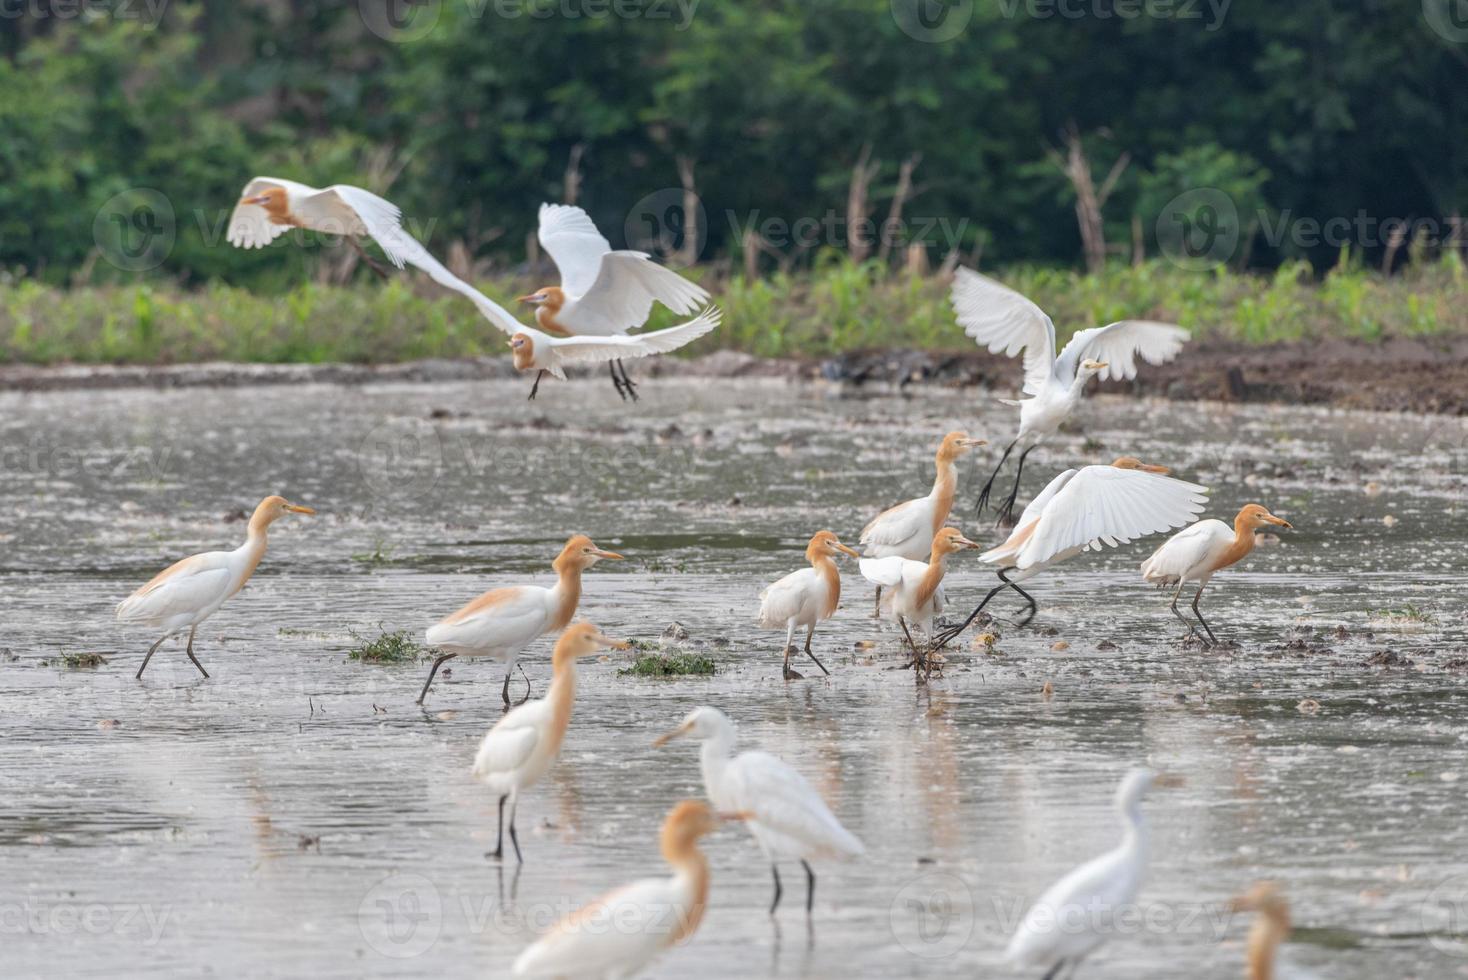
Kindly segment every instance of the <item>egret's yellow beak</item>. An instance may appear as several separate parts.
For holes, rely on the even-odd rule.
[[[1153,785],[1160,788],[1179,788],[1185,785],[1185,780],[1183,776],[1176,773],[1164,772],[1157,775],[1153,781]]]
[[[673,740],[688,733],[692,727],[690,723],[685,723],[676,729],[655,738],[652,744],[654,748],[661,748]]]
[[[982,547],[981,545],[968,539],[965,537],[960,537],[955,540],[962,546],[973,549],[978,549]]]
[[[1289,529],[1293,529],[1293,525],[1281,518],[1270,514],[1265,516],[1264,520],[1269,523],[1278,526]]]
[[[264,195],[242,198],[239,203],[249,205],[263,205],[269,202],[269,197]]]
[[[740,812],[717,813],[716,816],[719,820],[727,822],[740,821],[746,821],[755,819],[755,815],[749,811],[738,811]]]
[[[625,560],[623,555],[613,552],[604,550],[597,548],[591,552],[601,558],[615,560]]]
[[[988,441],[980,438],[978,439],[969,439],[961,440],[960,445],[965,448],[975,448],[988,445]]]
[[[291,504],[286,504],[284,509],[291,512],[315,516],[316,512],[313,508],[301,505]]]
[[[543,303],[546,298],[537,293],[533,293],[516,297],[516,301],[536,305]]]

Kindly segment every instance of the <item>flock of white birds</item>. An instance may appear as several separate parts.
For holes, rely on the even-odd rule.
[[[931,492],[881,512],[860,532],[860,553],[827,529],[810,538],[806,567],[777,580],[761,594],[758,625],[785,632],[783,676],[795,680],[796,630],[804,629],[804,654],[829,674],[811,647],[816,626],[836,614],[842,586],[837,556],[859,557],[861,575],[875,586],[876,613],[896,620],[919,684],[943,667],[943,648],[973,623],[1000,592],[1011,589],[1028,604],[1022,627],[1036,614],[1036,600],[1018,584],[1062,561],[1182,526],[1140,566],[1144,581],[1173,590],[1170,609],[1203,646],[1219,642],[1198,607],[1211,576],[1247,556],[1260,528],[1291,526],[1256,503],[1243,506],[1232,523],[1198,519],[1209,491],[1132,457],[1063,471],[1012,520],[1026,457],[1074,411],[1091,377],[1131,379],[1142,361],[1160,364],[1178,355],[1188,334],[1174,325],[1134,320],[1078,331],[1057,356],[1054,323],[1031,300],[977,273],[960,269],[953,286],[953,307],[965,333],[993,352],[1024,357],[1019,429],[979,495],[981,512],[1006,461],[1019,448],[1014,487],[998,510],[1000,524],[1013,526],[1005,540],[977,556],[1000,580],[963,622],[943,625],[945,563],[957,552],[982,547],[948,524],[957,491],[957,461],[986,442],[955,431],[941,440]],[[532,398],[545,374],[564,380],[567,365],[605,361],[619,395],[636,400],[635,385],[620,361],[675,350],[718,327],[719,314],[705,290],[638,252],[613,250],[582,209],[543,204],[538,238],[560,271],[561,281],[520,298],[535,310],[536,327],[527,325],[444,267],[403,229],[398,207],[363,189],[340,184],[323,190],[264,176],[248,182],[230,222],[227,237],[237,247],[260,248],[294,227],[374,240],[395,266],[412,265],[469,300],[508,337],[517,369],[536,372]],[[806,913],[814,911],[815,860],[856,858],[866,851],[799,772],[768,752],[735,752],[735,724],[716,708],[700,707],[655,745],[683,736],[701,742],[700,763],[709,804],[683,800],[666,817],[660,842],[673,876],[641,880],[596,898],[560,922],[520,955],[513,968],[519,976],[629,977],[696,931],[708,898],[709,869],[698,840],[727,820],[745,823],[773,870],[773,915],[782,897],[779,863],[798,860],[807,876]],[[557,634],[546,697],[512,706],[482,739],[471,770],[497,797],[500,821],[494,858],[503,859],[505,831],[521,861],[514,821],[520,795],[554,767],[573,714],[578,659],[624,644],[576,618],[585,570],[621,556],[575,534],[553,561],[554,586],[517,585],[488,591],[428,629],[425,640],[439,651],[418,700],[421,705],[441,664],[454,657],[492,658],[506,664],[501,699],[510,706],[510,684],[519,654],[539,637]],[[1116,796],[1124,835],[1119,847],[1064,876],[1033,905],[1008,946],[1008,959],[1052,979],[1069,974],[1113,932],[1108,923],[1135,901],[1147,861],[1142,799],[1151,786],[1173,780],[1139,768],[1125,777]],[[118,605],[117,618],[162,632],[136,672],[139,679],[162,642],[187,630],[187,657],[208,678],[192,647],[197,627],[243,587],[265,554],[269,526],[284,515],[315,513],[308,507],[270,495],[258,504],[241,547],[191,556],[168,567]],[[1262,885],[1235,903],[1261,915],[1248,951],[1250,976],[1266,978],[1289,924],[1287,904],[1274,889]],[[638,334],[656,302],[693,319],[666,330]],[[1196,583],[1191,620],[1177,607],[1185,586]]]

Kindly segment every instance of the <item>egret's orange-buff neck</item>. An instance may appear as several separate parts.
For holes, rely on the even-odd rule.
[[[821,610],[821,618],[829,618],[834,612],[840,600],[840,577],[834,558],[836,553],[842,553],[855,557],[860,557],[857,552],[841,543],[835,533],[824,529],[812,537],[806,550],[806,558],[826,583],[826,601]]]
[[[1270,525],[1291,528],[1292,524],[1273,515],[1261,505],[1249,504],[1240,510],[1234,522],[1235,536],[1234,541],[1211,570],[1216,571],[1236,563],[1244,558],[1254,549],[1256,541],[1255,532],[1259,529]]]
[[[546,286],[533,293],[518,297],[519,301],[529,303],[536,307],[535,316],[537,324],[544,330],[563,335],[569,335],[569,331],[556,320],[557,316],[566,304],[566,294],[560,286]]]
[[[554,561],[552,566],[558,576],[557,588],[560,593],[556,614],[548,629],[553,632],[564,628],[575,614],[581,593],[581,573],[602,559],[623,560],[620,554],[599,549],[587,535],[574,535],[567,542],[562,551]]]
[[[529,370],[533,366],[535,358],[535,349],[533,339],[524,333],[516,333],[509,342],[512,352],[513,363],[516,370],[523,371]]]
[[[1134,457],[1125,456],[1115,459],[1111,465],[1116,468],[1141,471],[1162,475],[1170,475],[1170,470],[1165,467],[1146,464]]]
[[[692,900],[687,908],[676,909],[679,920],[668,944],[675,945],[687,939],[698,928],[705,911],[709,888],[709,875],[707,861],[697,845],[700,838],[714,830],[718,824],[718,819],[706,805],[697,801],[685,800],[676,805],[665,820],[660,837],[662,854],[669,865],[688,881]]]

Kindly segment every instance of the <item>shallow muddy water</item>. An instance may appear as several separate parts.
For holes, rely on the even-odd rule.
[[[902,669],[894,626],[870,619],[870,593],[848,562],[842,612],[816,636],[830,679],[780,681],[780,637],[752,626],[760,587],[801,564],[805,539],[827,526],[849,541],[878,509],[927,490],[936,441],[955,426],[1004,444],[1013,412],[974,391],[850,394],[810,384],[650,380],[633,408],[601,381],[543,385],[535,404],[517,383],[0,395],[0,589],[0,937],[5,975],[497,976],[553,919],[613,885],[663,871],[655,833],[672,801],[701,794],[695,745],[649,745],[696,704],[719,705],[739,723],[743,745],[769,748],[808,774],[870,851],[855,864],[819,864],[815,916],[806,923],[799,866],[785,867],[786,900],[772,921],[769,872],[745,831],[731,827],[705,843],[714,873],[710,907],[699,933],[652,968],[658,977],[1014,977],[999,955],[1025,905],[1056,877],[1117,841],[1110,800],[1123,771],[1139,762],[1183,774],[1185,785],[1151,794],[1152,863],[1136,919],[1080,970],[1082,978],[1242,977],[1247,919],[1225,912],[1227,899],[1260,877],[1281,883],[1297,924],[1283,958],[1324,977],[1468,977],[1468,704],[1468,622],[1464,610],[1468,425],[1460,420],[1098,398],[1086,403],[1078,428],[1030,455],[1023,500],[1063,467],[1130,452],[1212,487],[1217,518],[1258,499],[1297,526],[1215,580],[1203,609],[1237,647],[1217,652],[1182,646],[1163,597],[1141,584],[1136,567],[1161,538],[1077,559],[1028,583],[1042,610],[1025,631],[1001,621],[992,653],[962,645],[926,690]],[[413,704],[426,666],[366,666],[346,659],[354,633],[423,628],[490,586],[548,580],[550,559],[573,530],[628,556],[587,573],[581,614],[613,634],[655,641],[675,619],[719,666],[715,677],[655,680],[618,675],[629,653],[585,664],[561,764],[520,805],[523,870],[493,864],[495,801],[468,773],[479,737],[500,714],[498,665],[453,661],[422,711]],[[245,527],[233,514],[278,491],[321,512],[277,523],[259,574],[199,632],[203,681],[173,641],[133,680],[151,634],[114,624],[111,606],[172,559],[239,543]],[[955,612],[966,611],[994,579],[960,555],[946,585]],[[959,523],[986,542],[997,534],[967,511],[991,455],[962,466]],[[549,639],[524,657],[537,696],[545,691]],[[104,666],[68,670],[63,653],[101,652]]]

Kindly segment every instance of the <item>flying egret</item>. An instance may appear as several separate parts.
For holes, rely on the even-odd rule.
[[[544,287],[517,299],[535,306],[536,323],[547,333],[565,336],[615,336],[645,325],[655,301],[677,314],[691,314],[709,300],[708,290],[655,263],[645,252],[612,249],[585,211],[575,206],[542,204],[539,210],[538,241],[558,266],[562,285]],[[610,358],[613,382],[621,396],[636,399],[635,387],[617,353]]]
[[[971,439],[963,431],[953,431],[945,436],[937,451],[935,461],[935,478],[932,489],[927,496],[906,501],[881,513],[862,530],[858,543],[865,546],[865,556],[873,558],[900,557],[920,562],[928,557],[934,536],[944,525],[950,513],[956,492],[957,478],[956,461],[971,449],[988,444],[984,439]],[[880,616],[882,586],[877,585],[875,616]]]
[[[1239,511],[1232,527],[1218,519],[1200,521],[1170,537],[1140,566],[1145,581],[1164,587],[1177,586],[1169,608],[1205,646],[1219,642],[1198,609],[1201,593],[1215,573],[1240,561],[1252,551],[1255,545],[1255,532],[1266,526],[1293,527],[1288,521],[1273,515],[1261,504],[1248,504]],[[1206,640],[1178,609],[1177,604],[1183,588],[1190,580],[1199,583],[1190,607],[1208,635]]]
[[[859,564],[861,574],[870,582],[890,589],[887,601],[891,613],[901,627],[913,656],[913,666],[920,681],[925,681],[932,668],[925,654],[918,650],[908,626],[909,619],[925,633],[931,633],[932,620],[945,607],[942,586],[946,556],[964,548],[980,548],[978,544],[965,538],[957,528],[945,527],[932,539],[928,563],[895,556],[880,558],[863,558]]]
[[[1008,961],[1022,968],[1045,969],[1044,980],[1055,980],[1068,965],[1072,978],[1080,962],[1118,930],[1117,924],[1135,913],[1134,904],[1148,863],[1148,828],[1140,802],[1152,786],[1179,785],[1176,777],[1156,774],[1146,769],[1134,769],[1125,776],[1116,793],[1115,807],[1123,825],[1123,840],[1117,848],[1076,868],[1049,888],[1033,905],[1011,939],[1005,954]]]
[[[509,833],[518,862],[523,863],[515,830],[515,819],[519,793],[537,783],[557,759],[573,711],[576,683],[576,660],[606,648],[627,649],[629,644],[610,639],[589,623],[578,623],[567,628],[555,645],[552,656],[553,677],[545,698],[526,702],[506,713],[484,736],[473,763],[472,774],[498,795],[499,823],[494,858],[501,859],[505,820],[504,812],[506,801],[510,804]]]
[[[546,934],[520,954],[513,966],[514,976],[625,980],[636,975],[666,949],[688,940],[698,928],[707,906],[710,878],[707,860],[698,847],[699,840],[727,821],[746,819],[744,814],[718,814],[700,801],[684,800],[674,806],[663,823],[660,838],[662,855],[674,873],[670,878],[644,878],[604,894],[557,922]]]
[[[783,893],[777,864],[781,858],[799,860],[808,877],[807,915],[813,910],[815,876],[808,861],[822,858],[849,859],[866,853],[863,844],[840,824],[823,799],[800,773],[773,755],[759,750],[733,754],[737,735],[733,722],[717,708],[702,706],[690,712],[679,727],[653,741],[658,748],[683,735],[701,741],[700,766],[707,796],[716,807],[747,814],[747,825],[771,866],[775,891],[769,914],[774,914]]]
[[[860,558],[858,552],[843,544],[832,531],[822,530],[811,538],[805,553],[811,567],[792,572],[768,587],[760,594],[761,602],[757,623],[763,629],[786,629],[783,675],[786,680],[802,678],[790,665],[795,628],[806,627],[805,652],[826,675],[830,674],[810,648],[815,626],[834,615],[840,599],[840,574],[834,559],[838,552]]]
[[[1277,973],[1278,948],[1288,939],[1292,929],[1289,903],[1274,882],[1256,882],[1246,893],[1233,899],[1229,904],[1229,912],[1254,912],[1255,918],[1247,938],[1246,968],[1245,975],[1248,980],[1275,980],[1276,976],[1302,980],[1308,975],[1296,970],[1287,970]]]
[[[1066,471],[1054,478],[1024,511],[1005,542],[981,554],[978,560],[996,566],[1000,584],[995,586],[962,624],[944,631],[935,640],[938,649],[961,633],[1002,589],[1010,588],[1024,598],[1030,608],[1020,627],[1028,624],[1038,610],[1034,598],[1016,584],[1083,552],[1122,544],[1142,536],[1182,526],[1195,519],[1206,505],[1207,487],[1170,478],[1168,468],[1145,464],[1133,457],[1120,457],[1109,465],[1093,465]]]
[[[501,588],[490,590],[427,630],[425,638],[428,645],[446,651],[435,659],[417,703],[422,704],[440,665],[455,657],[492,657],[507,662],[501,698],[509,705],[509,684],[519,653],[538,637],[564,629],[574,616],[581,596],[581,574],[602,559],[622,560],[624,556],[597,547],[589,537],[580,534],[571,537],[551,565],[558,579],[553,587],[525,586]]]
[[[723,313],[712,305],[694,319],[674,327],[635,335],[625,334],[557,337],[523,326],[519,327],[509,341],[515,368],[521,371],[537,370],[537,374],[529,398],[535,399],[542,376],[547,373],[561,380],[565,380],[564,366],[597,361],[619,362],[623,358],[639,358],[678,349],[709,333],[719,325]]]
[[[1010,523],[1025,460],[1034,447],[1054,433],[1078,405],[1087,381],[1096,375],[1104,379],[1132,379],[1137,375],[1137,356],[1152,365],[1173,360],[1190,335],[1175,324],[1129,320],[1077,331],[1057,358],[1054,322],[1034,303],[1017,292],[972,270],[959,268],[950,295],[957,319],[967,335],[990,351],[1012,357],[1023,351],[1025,399],[1004,403],[1020,406],[1020,428],[982,489],[976,505],[980,513],[987,504],[995,481],[1015,446],[1022,446],[1013,490],[1001,510],[999,523]]]
[[[275,494],[261,500],[250,519],[245,543],[231,551],[214,551],[197,554],[174,563],[116,606],[116,619],[122,622],[143,624],[164,630],[163,634],[149,649],[135,677],[140,679],[153,654],[167,638],[187,628],[189,632],[185,653],[206,679],[210,676],[194,655],[192,648],[197,627],[246,584],[266,552],[268,527],[286,513],[315,514],[312,508],[294,504]]]

